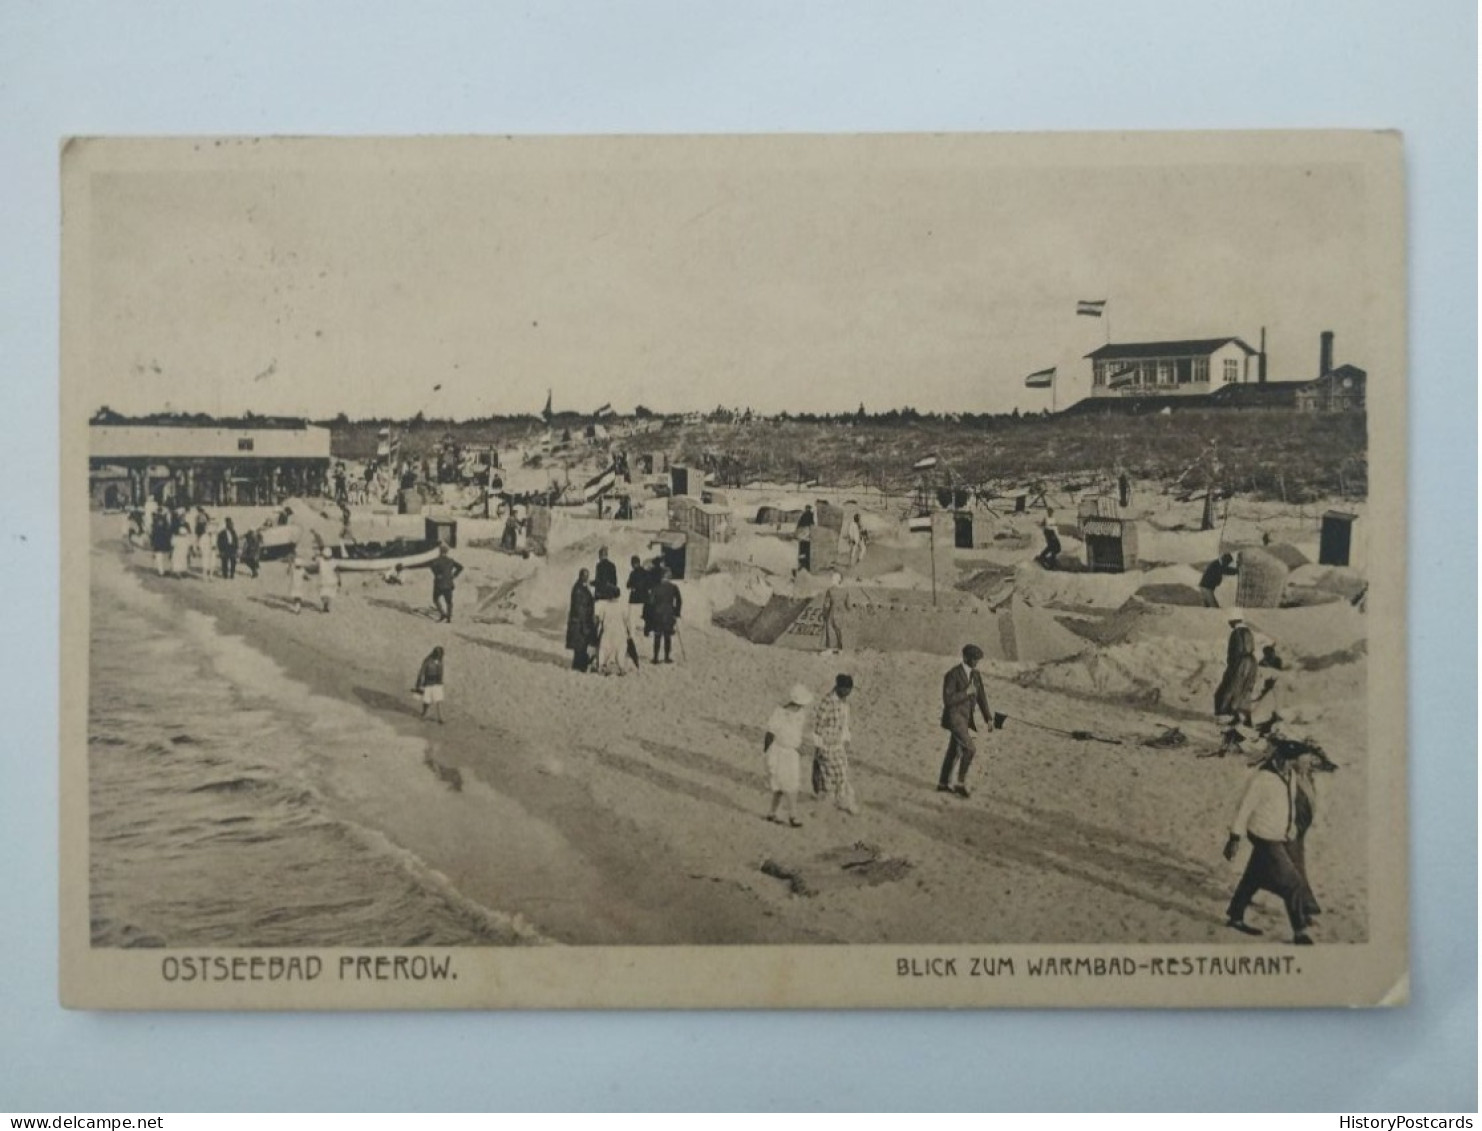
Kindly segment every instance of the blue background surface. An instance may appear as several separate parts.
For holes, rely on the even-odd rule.
[[[1052,5],[951,3],[279,3],[165,2],[135,5],[4,0],[0,15],[0,373],[3,382],[0,577],[7,598],[0,695],[9,735],[0,763],[0,1109],[34,1111],[607,1108],[1475,1110],[1477,1099],[1476,581],[1476,6],[1468,1],[1173,3],[1062,0]],[[1400,1011],[1241,1013],[126,1015],[67,1013],[56,1005],[56,384],[59,139],[70,134],[350,134],[1184,129],[1267,127],[1392,127],[1405,131],[1410,193],[1413,1005]]]

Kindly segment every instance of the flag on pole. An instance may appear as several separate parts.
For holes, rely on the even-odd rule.
[[[1133,384],[1136,378],[1137,368],[1134,364],[1122,368],[1107,377],[1107,388],[1117,388]]]
[[[551,422],[553,418],[553,411],[552,392],[548,388],[548,393],[547,400],[541,414],[547,423]]]
[[[610,402],[604,404],[595,410],[594,416],[597,420],[612,415],[613,411],[612,406]]]
[[[937,455],[934,454],[917,460],[913,465],[913,471],[925,471],[936,467],[939,461]]]
[[[1086,316],[1102,318],[1107,300],[1078,300],[1076,314]]]
[[[612,489],[616,483],[617,473],[615,466],[611,465],[596,476],[586,482],[583,492],[584,500],[589,503],[598,499]]]
[[[1054,384],[1056,373],[1055,366],[1029,374],[1025,379],[1025,388],[1051,388]]]
[[[932,519],[930,514],[925,514],[912,517],[908,519],[908,530],[911,532],[926,532],[931,530],[932,524]]]

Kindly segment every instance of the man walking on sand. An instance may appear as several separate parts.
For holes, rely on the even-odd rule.
[[[1311,775],[1315,768],[1331,768],[1331,763],[1308,743],[1277,740],[1272,754],[1250,778],[1231,826],[1223,854],[1226,860],[1234,861],[1243,837],[1251,842],[1251,854],[1226,911],[1226,925],[1246,935],[1259,935],[1261,930],[1245,922],[1246,911],[1257,891],[1268,891],[1282,898],[1296,945],[1312,945],[1309,930],[1314,916],[1321,911],[1306,875],[1303,840],[1316,808]]]
[[[441,706],[444,700],[444,649],[437,645],[423,661],[419,671],[414,689],[422,698],[421,718],[425,719],[430,707],[434,710],[435,719],[438,724],[443,724]]]
[[[938,792],[953,793],[965,799],[971,795],[964,781],[977,752],[972,733],[976,728],[973,714],[976,708],[991,728],[994,718],[988,703],[981,675],[976,669],[984,654],[978,646],[970,644],[962,649],[962,663],[947,671],[943,683],[943,706],[940,725],[950,733],[949,744],[939,773]],[[957,772],[957,782],[955,786],[950,782],[955,764]]]
[[[449,547],[445,543],[439,545],[439,555],[431,564],[429,568],[433,576],[433,603],[438,615],[438,621],[452,622],[454,581],[463,570],[462,566],[449,556]]]
[[[834,687],[819,703],[814,713],[812,738],[815,749],[815,791],[829,793],[836,806],[852,816],[859,812],[852,786],[848,778],[848,748],[851,742],[849,698],[855,684],[849,674],[838,674]]]

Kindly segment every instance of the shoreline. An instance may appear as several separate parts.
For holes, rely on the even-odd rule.
[[[452,626],[432,622],[421,583],[395,592],[367,579],[341,593],[329,614],[287,611],[279,569],[269,565],[257,581],[156,580],[146,558],[105,546],[93,568],[133,568],[143,586],[215,618],[217,631],[240,637],[317,695],[352,704],[427,746],[428,781],[460,776],[461,790],[444,786],[434,819],[350,778],[338,801],[478,903],[519,916],[555,942],[577,945],[909,943],[1244,942],[1223,927],[1223,907],[1239,871],[1217,859],[1223,824],[1247,771],[1241,758],[1197,760],[1191,750],[1098,745],[1021,727],[987,736],[970,802],[934,793],[934,776],[947,735],[935,725],[943,658],[916,653],[821,654],[752,645],[715,626],[688,624],[686,662],[615,679],[573,673],[549,617],[516,625],[475,619],[466,606]],[[801,830],[768,824],[760,729],[777,695],[798,680],[820,690],[845,667],[858,679],[852,775],[865,812],[853,820],[800,794]],[[1321,942],[1367,938],[1361,828],[1363,770],[1355,766],[1310,850],[1315,885],[1327,910]],[[1080,727],[1150,737],[1167,713],[988,678],[993,708],[1069,731]],[[437,642],[449,650],[447,725],[421,722],[407,687],[420,659]],[[1267,900],[1252,912],[1268,943],[1283,938],[1279,908]]]

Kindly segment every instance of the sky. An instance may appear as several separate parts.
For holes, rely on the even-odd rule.
[[[556,410],[753,408],[763,413],[914,407],[923,411],[999,412],[1064,406],[1089,392],[1088,351],[1110,341],[1239,336],[1255,347],[1265,326],[1272,379],[1315,377],[1320,331],[1336,332],[1336,360],[1366,367],[1376,285],[1370,265],[1373,208],[1364,164],[1312,145],[1192,138],[1175,145],[1138,138],[921,137],[884,138],[469,139],[416,142],[99,142],[87,151],[87,278],[63,281],[87,291],[87,384],[93,404],[132,414],[162,410],[331,416],[470,416],[538,412],[550,390]],[[1025,375],[1055,365],[1055,390],[1026,390]],[[1106,300],[1105,319],[1076,316],[1078,300]]]

